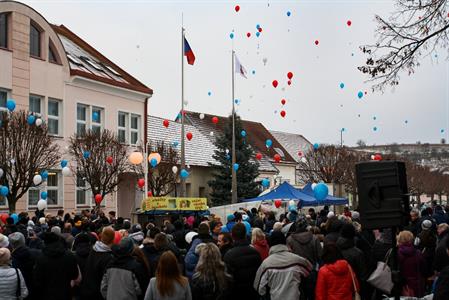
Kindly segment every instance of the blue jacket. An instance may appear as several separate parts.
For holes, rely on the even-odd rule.
[[[186,274],[189,279],[191,279],[195,271],[195,269],[199,259],[199,255],[195,251],[196,247],[201,243],[204,243],[213,242],[213,238],[209,235],[201,237],[196,236],[192,242],[191,246],[188,251],[185,257],[185,264]]]

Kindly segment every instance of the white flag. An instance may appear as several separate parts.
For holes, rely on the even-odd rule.
[[[238,73],[245,78],[247,78],[246,74],[247,74],[246,70],[240,62],[236,55],[234,53],[235,57],[235,72]]]

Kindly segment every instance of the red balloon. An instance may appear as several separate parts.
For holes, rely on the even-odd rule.
[[[260,32],[262,32],[262,27],[259,27],[258,30]]]
[[[143,188],[145,184],[145,180],[141,178],[142,179],[138,179],[138,183],[137,181],[139,188]]]
[[[98,206],[100,204],[103,199],[102,195],[100,194],[96,194],[94,198],[95,198],[95,202]]]
[[[282,201],[278,199],[274,202],[276,208],[277,208],[281,207],[282,203]]]
[[[284,99],[282,99],[281,102],[282,105],[285,105],[286,104],[286,100]]]
[[[281,117],[283,117],[283,119],[286,115],[286,113],[283,109],[280,113]]]
[[[217,124],[219,120],[218,117],[214,116],[213,118],[212,116],[212,122],[215,124]]]
[[[192,139],[193,135],[191,132],[188,132],[186,135],[187,139],[190,141]]]
[[[287,85],[292,85],[290,84],[292,83],[290,79],[287,83],[289,84]]]
[[[163,119],[163,125],[164,127],[168,128],[169,124],[169,121],[165,119],[164,121]]]
[[[287,75],[288,79],[292,79],[293,75],[293,73],[292,72],[288,72]]]
[[[350,27],[352,23],[349,19],[347,22],[348,27],[349,25]]]
[[[106,161],[108,164],[112,164],[113,162],[113,158],[110,156],[109,155],[106,159]]]
[[[380,154],[376,154],[375,156],[374,154],[374,160],[377,161],[381,161],[382,160],[382,156]]]
[[[2,224],[6,224],[7,220],[7,219],[9,216],[9,215],[5,213],[0,215],[0,220],[4,223]]]
[[[248,32],[247,35],[248,39],[251,35],[251,34],[252,33]]]
[[[257,153],[256,155],[256,159],[259,160],[263,159],[262,158],[262,154],[261,153]]]
[[[275,89],[278,85],[278,81],[277,80],[273,80],[272,84]]]
[[[301,151],[299,151],[298,154],[298,156],[302,157],[303,156],[303,152]]]
[[[235,6],[235,10],[237,13],[240,9],[240,6],[238,5]]]
[[[317,40],[315,40],[315,45],[318,45],[319,43],[319,41]]]
[[[274,157],[275,162],[278,162],[276,163],[280,162],[281,158],[282,157],[278,154],[275,154]]]
[[[147,195],[148,197],[152,197],[153,195],[151,191],[148,191]]]

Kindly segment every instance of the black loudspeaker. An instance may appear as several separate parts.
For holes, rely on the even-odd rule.
[[[394,161],[374,161],[370,162],[357,163],[356,167],[357,185],[358,190],[360,219],[363,228],[370,229],[376,229],[405,226],[409,216],[409,199],[407,183],[405,163]]]

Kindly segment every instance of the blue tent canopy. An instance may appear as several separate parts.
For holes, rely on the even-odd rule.
[[[302,206],[307,205],[312,202],[317,200],[313,197],[295,188],[287,182],[285,182],[280,185],[268,193],[259,197],[250,199],[245,199],[241,202],[253,202],[257,201],[278,200],[276,199],[285,200],[295,200],[300,201]]]
[[[328,195],[325,200],[319,201],[315,199],[314,194],[311,183],[309,183],[302,189],[300,189],[302,192],[313,197],[319,204],[315,204],[316,205],[348,205],[349,203],[348,199],[346,198],[341,198]],[[307,206],[309,204],[305,203],[304,202],[303,206]],[[313,205],[315,205],[314,204],[310,204]]]

